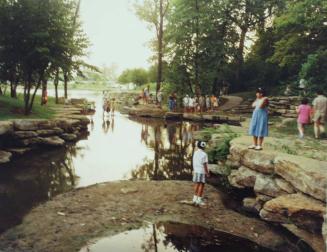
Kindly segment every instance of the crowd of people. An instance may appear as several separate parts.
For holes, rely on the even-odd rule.
[[[215,111],[218,109],[220,101],[218,97],[214,95],[208,96],[210,95],[202,96],[191,96],[187,95],[183,98],[183,102],[184,112],[188,113],[199,112],[204,112]]]

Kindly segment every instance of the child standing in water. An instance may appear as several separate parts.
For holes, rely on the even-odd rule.
[[[309,102],[307,98],[303,98],[301,102],[301,105],[297,108],[298,118],[297,120],[298,124],[299,136],[302,140],[304,137],[304,127],[310,123],[312,109],[310,105],[308,105],[308,101]]]
[[[208,164],[208,156],[205,152],[204,150],[206,146],[206,143],[202,141],[198,141],[197,145],[198,149],[194,152],[193,159],[193,175],[194,189],[193,204],[201,206],[205,205],[205,204],[202,199],[205,185],[206,181],[206,176],[209,177]]]

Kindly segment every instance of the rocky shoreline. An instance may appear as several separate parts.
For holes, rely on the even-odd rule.
[[[326,211],[327,167],[327,162],[300,156],[292,155],[278,151],[273,147],[278,143],[277,139],[267,137],[264,151],[259,151],[249,150],[247,147],[251,141],[251,137],[243,136],[235,139],[231,141],[230,155],[229,155],[225,165],[232,169],[228,177],[229,183],[234,187],[241,189],[252,189],[256,197],[243,198],[243,203],[244,209],[256,214],[262,219],[269,222],[279,223],[295,234],[299,235],[317,251],[325,252],[326,248],[322,232],[322,228]],[[210,169],[215,172],[220,170],[218,165],[213,165]]]
[[[212,123],[217,123],[221,124],[225,123],[231,125],[237,126],[241,126],[241,122],[245,119],[240,116],[230,115],[226,114],[212,113],[192,113],[172,112],[168,112],[155,106],[143,105],[133,107],[124,107],[124,112],[130,116],[134,117],[138,117],[153,118],[166,120],[185,121],[201,122]]]
[[[86,116],[82,115],[82,110],[79,106],[63,105],[58,105],[56,112],[56,118],[47,120],[45,119],[21,119],[5,121],[0,121],[0,165],[9,162],[16,156],[22,155],[34,149],[59,147],[63,146],[68,142],[76,142],[83,135],[87,132],[87,125],[91,122]]]

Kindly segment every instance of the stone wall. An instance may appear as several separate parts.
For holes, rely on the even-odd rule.
[[[327,169],[327,162],[321,161],[314,159],[282,153],[268,147],[270,145],[269,141],[274,141],[274,139],[267,139],[266,148],[262,151],[248,150],[247,145],[252,142],[250,137],[241,137],[234,139],[231,143],[230,154],[226,163],[232,170],[228,178],[231,185],[239,189],[252,188],[256,197],[246,198],[243,201],[244,208],[248,210],[259,214],[261,218],[267,221],[283,224],[291,224],[302,230],[312,233],[322,235],[322,227],[326,210]]]
[[[294,96],[292,97],[269,97],[270,104],[269,107],[269,111],[271,115],[282,116],[282,117],[291,118],[295,118],[297,117],[296,108],[300,103],[300,97]],[[232,110],[233,113],[240,114],[251,114],[253,110],[252,106],[253,99],[250,99],[245,101],[240,105],[236,108]]]
[[[68,114],[66,118],[63,117],[59,119],[47,120],[28,119],[5,121],[0,121],[0,165],[9,162],[16,155],[21,155],[35,148],[54,147],[59,147],[65,145],[66,142],[70,142],[77,141],[81,135],[87,131],[87,126],[89,122],[89,119],[83,116],[71,116],[75,119],[68,118]]]

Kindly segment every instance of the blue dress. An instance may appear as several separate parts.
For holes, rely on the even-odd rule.
[[[255,101],[255,109],[254,109],[251,121],[249,130],[249,134],[256,137],[267,137],[268,135],[268,110],[265,106],[265,108],[260,108],[264,100],[262,99],[258,99],[260,100]]]

